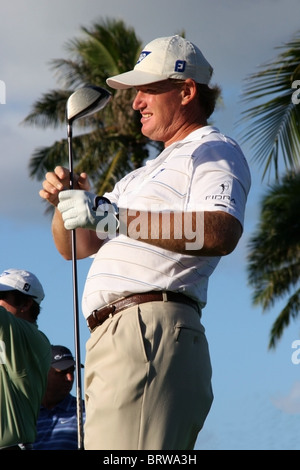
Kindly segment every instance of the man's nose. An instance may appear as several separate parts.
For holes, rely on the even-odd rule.
[[[134,99],[132,104],[132,108],[136,111],[140,109],[141,105],[142,97],[142,93],[141,91],[137,91],[137,93]]]
[[[67,372],[65,375],[67,381],[72,381],[73,379],[74,374],[70,372]]]

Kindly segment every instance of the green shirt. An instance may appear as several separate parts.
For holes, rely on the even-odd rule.
[[[48,372],[50,367],[51,355],[51,345],[45,334],[38,330],[37,325],[16,317],[0,306],[0,447],[11,446],[20,443],[34,443],[36,435],[36,424],[42,399],[46,389]]]

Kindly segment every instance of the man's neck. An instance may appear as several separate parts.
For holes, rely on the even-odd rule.
[[[42,406],[50,410],[54,408],[60,403],[64,400],[65,397],[59,400],[57,398],[47,395],[49,396],[45,395],[42,401]]]

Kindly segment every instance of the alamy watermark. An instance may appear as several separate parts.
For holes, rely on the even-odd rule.
[[[291,347],[296,350],[292,353],[291,359],[293,364],[297,365],[300,364],[300,340],[294,340]]]
[[[292,84],[292,89],[296,89],[297,90],[292,93],[292,103],[296,105],[300,103],[300,80],[294,80]]]
[[[107,238],[111,239],[115,237],[117,233],[126,235],[135,240],[181,240],[185,240],[185,250],[199,250],[203,247],[204,241],[204,211],[189,212],[173,211],[159,211],[157,205],[153,205],[150,211],[146,212],[127,209],[120,209],[119,224],[116,223],[116,218],[113,212],[104,212],[100,205],[97,209],[97,215],[99,219],[96,230],[98,238],[103,240]]]
[[[0,104],[6,104],[6,85],[4,81],[0,80]]]

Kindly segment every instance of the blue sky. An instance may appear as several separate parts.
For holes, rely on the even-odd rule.
[[[245,78],[256,71],[258,66],[273,59],[278,53],[275,48],[289,41],[299,28],[299,0],[185,0],[154,0],[150,2],[127,0],[71,0],[12,0],[1,7],[2,24],[0,32],[1,52],[0,80],[6,84],[6,101],[0,104],[1,178],[0,271],[11,267],[28,269],[35,273],[43,283],[46,294],[38,324],[53,344],[64,344],[74,351],[72,268],[71,263],[64,261],[56,251],[51,234],[50,219],[44,213],[45,207],[38,195],[41,183],[29,179],[28,166],[31,155],[36,148],[66,137],[66,128],[41,130],[20,125],[34,102],[44,93],[59,86],[50,66],[51,59],[66,57],[64,46],[66,42],[81,35],[80,26],[88,26],[102,18],[123,19],[127,25],[133,27],[142,42],[146,43],[157,37],[171,35],[184,30],[187,38],[197,44],[214,68],[213,82],[222,85],[224,106],[214,114],[214,123],[224,132],[237,139],[239,130],[235,124],[241,119],[240,96]],[[253,182],[247,208],[244,236],[233,254],[223,259],[210,281],[207,307],[203,312],[203,320],[209,342],[213,367],[213,382],[215,398],[211,411],[197,441],[196,450],[300,450],[298,435],[300,420],[300,365],[292,363],[292,343],[299,338],[299,322],[294,322],[289,326],[275,351],[267,350],[270,328],[284,302],[275,305],[270,312],[262,314],[261,309],[252,305],[252,293],[247,281],[246,263],[247,243],[257,224],[259,215],[259,202],[267,187],[267,181],[261,181],[261,170],[252,161],[250,148],[245,144],[244,149],[250,165]],[[90,260],[78,261],[78,291],[81,295]],[[80,316],[81,359],[85,359],[85,343],[89,335],[84,319]]]

